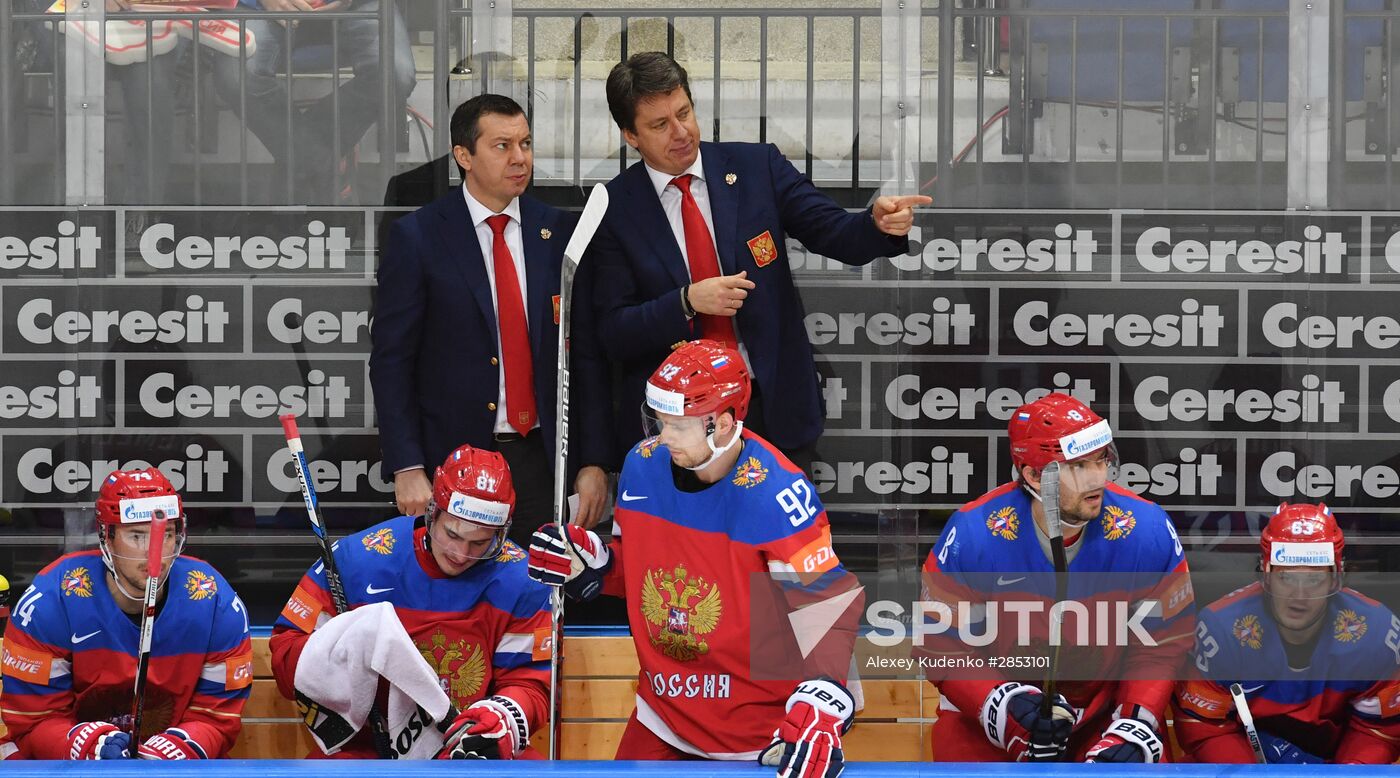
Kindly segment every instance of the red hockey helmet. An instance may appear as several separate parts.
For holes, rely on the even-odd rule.
[[[498,452],[479,449],[464,444],[451,453],[435,473],[433,484],[433,510],[428,511],[430,522],[440,512],[473,525],[490,528],[496,531],[495,539],[487,551],[476,558],[488,558],[496,555],[504,544],[516,503],[516,497],[509,468],[503,456]]]
[[[1108,422],[1079,400],[1071,396],[1056,392],[1021,406],[1011,417],[1008,428],[1012,461],[1018,472],[1023,465],[1038,470],[1053,461],[1067,461],[1077,459],[1112,444],[1112,435]]]
[[[1340,571],[1345,542],[1343,534],[1334,516],[1325,504],[1281,503],[1261,534],[1260,545],[1262,567],[1266,572],[1273,566],[1292,566],[1325,567]]]
[[[742,421],[746,416],[751,396],[750,376],[741,356],[735,351],[712,340],[699,340],[685,343],[676,348],[656,370],[648,380],[646,388],[646,407],[656,412],[679,416],[702,417],[732,409],[736,421]]]
[[[159,469],[153,467],[139,470],[113,471],[102,483],[96,503],[96,512],[99,525],[116,525],[151,522],[155,510],[161,510],[167,519],[172,520],[183,517],[182,498]]]

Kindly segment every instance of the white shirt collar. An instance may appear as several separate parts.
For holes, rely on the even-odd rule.
[[[465,183],[461,187],[473,226],[478,228],[487,218],[497,214],[472,196]],[[519,197],[512,199],[505,209],[501,212],[507,215],[519,225],[521,221],[519,203]]]
[[[644,162],[645,169],[654,187],[659,198],[676,176],[670,175],[656,170]],[[697,157],[690,167],[685,170],[682,174],[690,174],[703,183],[705,179],[701,153],[697,150]]]

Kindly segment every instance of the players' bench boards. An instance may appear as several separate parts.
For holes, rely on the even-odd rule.
[[[631,637],[566,637],[563,688],[562,756],[569,760],[610,760],[626,721],[633,709],[638,667]],[[930,759],[929,723],[937,707],[937,693],[929,684],[914,680],[877,680],[864,683],[865,709],[845,742],[848,760],[915,761]],[[245,708],[242,733],[230,756],[247,759],[296,759],[306,754],[315,746],[297,716],[295,704],[279,695],[271,674],[267,637],[254,638],[254,680],[251,697]],[[532,746],[546,752],[548,733],[542,730],[532,737]]]

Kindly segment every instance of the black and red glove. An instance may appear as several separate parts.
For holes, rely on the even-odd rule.
[[[528,574],[533,579],[550,586],[563,587],[565,593],[575,600],[586,601],[593,599],[601,592],[603,579],[613,564],[611,552],[596,533],[575,525],[567,525],[563,534],[558,525],[552,523],[541,526],[532,536],[528,553]]]
[[[523,709],[515,700],[505,696],[497,695],[476,702],[460,713],[447,730],[443,747],[437,755],[437,759],[514,759],[528,743],[529,725]]]

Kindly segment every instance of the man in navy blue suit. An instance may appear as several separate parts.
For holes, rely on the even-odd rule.
[[[551,519],[552,508],[560,267],[577,218],[523,194],[531,179],[533,167],[531,130],[521,106],[509,97],[487,94],[470,99],[455,111],[451,121],[452,153],[464,177],[463,187],[393,223],[384,242],[380,266],[370,369],[385,469],[394,472],[397,508],[405,515],[422,514],[431,496],[431,474],[424,469],[463,444],[501,452],[511,469],[519,497],[514,525],[524,544],[535,527]],[[600,367],[576,341],[571,374],[571,452],[579,452],[574,488],[581,500],[573,522],[592,527],[606,508],[607,479],[603,467],[611,453],[608,415],[599,412],[606,401],[592,398]]]
[[[771,144],[702,142],[685,70],[664,52],[637,53],[613,69],[605,86],[610,110],[625,139],[643,159],[609,182],[610,207],[580,272],[593,274],[590,285],[599,340],[604,354],[621,368],[618,445],[627,446],[640,437],[640,424],[630,411],[642,405],[645,381],[674,343],[706,336],[737,348],[750,365],[755,387],[747,422],[808,473],[824,418],[819,380],[784,245],[789,234],[814,251],[851,265],[906,253],[915,205],[932,203],[927,196],[879,197],[867,211],[850,213],[823,194]]]

